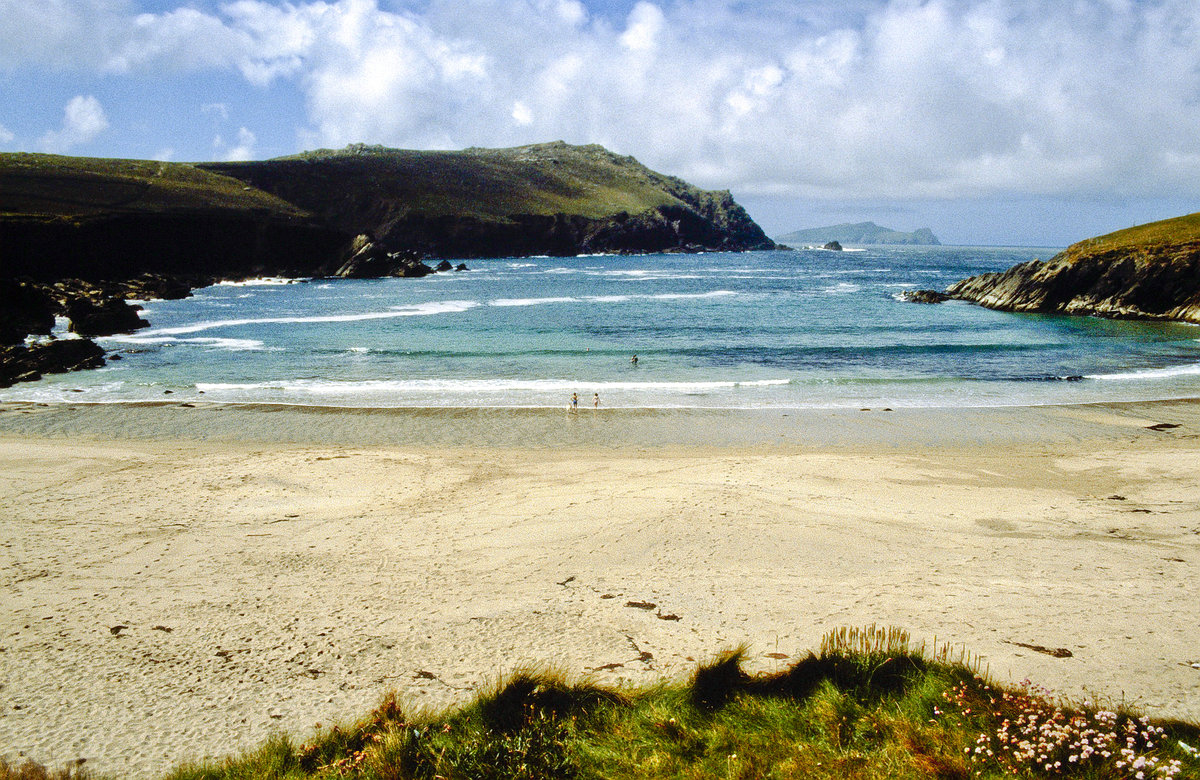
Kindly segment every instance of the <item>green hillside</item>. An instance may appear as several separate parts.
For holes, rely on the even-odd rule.
[[[245,180],[337,222],[355,221],[365,215],[358,204],[371,203],[376,209],[386,205],[393,219],[419,213],[427,217],[455,216],[494,221],[517,215],[566,215],[600,219],[622,212],[635,214],[666,206],[695,206],[725,193],[711,193],[646,168],[631,157],[619,156],[597,145],[577,146],[558,142],[503,149],[469,149],[461,151],[413,151],[355,144],[342,150],[321,150],[259,162],[203,164],[205,168]]]
[[[1125,251],[1139,253],[1160,253],[1173,247],[1180,247],[1200,242],[1200,212],[1132,227],[1082,241],[1071,246],[1063,254],[1069,257],[1077,258],[1089,255]]]
[[[303,211],[277,197],[248,186],[242,181],[188,164],[140,160],[87,158],[27,153],[0,154],[0,216],[45,217],[82,217],[120,213],[165,213],[203,210],[269,212],[284,216],[304,216]]]

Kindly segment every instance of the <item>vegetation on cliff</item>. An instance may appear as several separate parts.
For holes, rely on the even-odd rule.
[[[592,252],[767,249],[774,245],[727,191],[704,191],[676,178],[654,172],[631,157],[619,156],[597,145],[577,146],[556,142],[505,149],[469,149],[462,151],[414,151],[359,145],[258,162],[204,164],[203,168],[237,178],[319,215],[328,224],[353,235],[366,234],[389,250],[413,250],[442,258],[541,254],[566,255]]]
[[[247,186],[239,180],[217,174],[189,164],[126,159],[84,158],[32,153],[1,153],[0,158],[0,218],[37,217],[81,220],[120,213],[193,213],[200,210],[232,212],[258,211],[283,217],[307,217],[302,210],[274,196]]]
[[[975,302],[987,307],[1007,311],[1057,313],[1136,319],[1158,319],[1200,322],[1200,212],[1127,229],[1076,243],[1047,261],[1032,260],[999,273],[991,273],[965,279],[947,288],[947,294],[954,298]]]
[[[0,154],[0,276],[23,277],[50,283],[74,277],[94,282],[126,280],[144,273],[170,274],[198,281],[206,277],[309,270],[323,262],[332,262],[349,238],[318,223],[309,212],[238,180],[187,164],[137,160],[78,158],[41,154]]]

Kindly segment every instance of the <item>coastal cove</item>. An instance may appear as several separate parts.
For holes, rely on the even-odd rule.
[[[278,404],[364,408],[564,408],[572,392],[609,409],[707,408],[899,408],[1034,405],[1191,397],[1200,359],[1200,331],[1190,324],[998,313],[959,301],[930,307],[904,301],[903,291],[938,286],[1045,255],[1054,250],[941,247],[879,247],[837,252],[815,250],[683,255],[493,258],[473,260],[470,271],[414,279],[262,280],[204,287],[190,299],[144,302],[149,328],[97,339],[111,359],[99,370],[51,376],[0,391],[0,401],[89,403],[157,401]]]
[[[380,410],[204,404],[0,404],[0,507],[12,540],[1,549],[6,604],[0,667],[15,706],[0,719],[0,742],[14,753],[55,765],[85,757],[91,769],[150,779],[181,761],[224,756],[283,731],[302,741],[316,724],[354,719],[394,688],[409,708],[460,703],[517,668],[551,666],[612,685],[641,685],[688,675],[699,661],[746,642],[751,669],[766,670],[815,646],[825,632],[843,625],[887,624],[969,649],[1001,681],[1033,680],[1065,695],[1126,703],[1161,717],[1200,718],[1194,584],[1200,576],[1200,404],[1175,402],[989,409],[809,410],[583,410],[571,419],[562,409]],[[1030,650],[1032,646],[1069,650],[1067,658]]]

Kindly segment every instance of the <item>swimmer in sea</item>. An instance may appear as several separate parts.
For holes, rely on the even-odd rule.
[[[636,366],[638,363],[638,358],[636,354],[634,354],[631,359],[631,364]]]

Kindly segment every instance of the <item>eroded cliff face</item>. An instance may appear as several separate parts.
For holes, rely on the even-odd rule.
[[[946,292],[953,298],[974,302],[989,308],[1007,311],[1053,313],[1135,319],[1156,319],[1200,322],[1200,241],[1182,241],[1141,247],[1097,250],[1084,243],[1076,245],[1047,261],[1028,261],[1001,272],[970,277],[950,286]]]
[[[592,218],[575,215],[514,215],[503,221],[451,215],[434,217],[411,215],[388,221],[377,230],[376,240],[391,250],[412,250],[428,256],[470,258],[541,255],[562,256],[595,253],[654,253],[678,251],[740,251],[770,248],[774,246],[751,221],[752,229],[742,225],[736,213],[724,217],[724,225],[691,209],[678,206],[662,206],[636,215],[621,212],[606,218]]]

